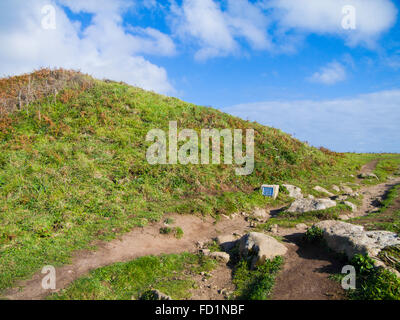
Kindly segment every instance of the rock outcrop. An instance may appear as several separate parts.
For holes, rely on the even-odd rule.
[[[295,185],[284,184],[283,187],[284,187],[288,190],[289,194],[289,196],[296,199],[300,199],[304,197],[303,196],[301,188],[294,186]]]
[[[358,175],[359,178],[364,179],[378,179],[379,181],[379,178],[377,177],[378,176],[372,173],[362,173]]]
[[[313,211],[324,210],[329,208],[334,207],[337,205],[335,201],[328,199],[306,199],[302,198],[304,199],[298,199],[296,200],[292,203],[287,211],[291,213],[301,213]]]
[[[312,189],[321,193],[323,193],[330,197],[332,197],[335,195],[333,194],[327,190],[319,186],[316,186]]]
[[[396,233],[385,231],[365,231],[363,227],[356,225],[340,221],[329,220],[317,223],[315,226],[323,230],[323,236],[329,248],[339,253],[344,253],[350,260],[357,254],[367,254],[372,257],[377,257],[380,251],[386,247],[400,244],[400,239]]]
[[[214,260],[220,261],[218,262],[228,263],[230,259],[230,255],[228,253],[224,252],[211,252],[209,255],[210,257],[216,259]]]
[[[251,267],[253,268],[258,265],[262,264],[268,259],[272,259],[277,256],[281,256],[286,254],[287,248],[281,243],[274,238],[262,233],[252,232],[245,235],[240,239],[239,248],[239,252],[242,257],[253,256],[251,263]]]
[[[270,216],[269,212],[265,209],[259,208],[257,208],[253,211],[252,216],[256,219],[261,221],[265,221],[269,219],[270,217]]]
[[[351,208],[352,212],[356,212],[357,210],[357,206],[351,202],[347,201],[343,201],[342,204],[344,204],[349,207]]]

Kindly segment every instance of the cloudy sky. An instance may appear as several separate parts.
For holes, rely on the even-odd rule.
[[[400,152],[400,23],[398,17],[399,1],[394,0],[116,0],[0,0],[0,74],[4,76],[25,73],[41,67],[59,67],[79,69],[96,77],[122,81],[161,93],[176,96],[189,102],[215,107],[229,113],[281,129],[315,146],[324,146],[337,151],[380,152]]]

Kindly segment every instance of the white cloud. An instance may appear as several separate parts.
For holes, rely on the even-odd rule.
[[[307,100],[291,101],[270,101],[238,105],[226,108],[222,111],[244,118],[277,128],[294,135],[302,141],[307,141],[316,147],[323,146],[341,152],[400,152],[400,132],[399,128],[400,118],[399,108],[400,104],[400,89],[384,91],[360,95],[353,98],[316,101]]]
[[[332,85],[339,82],[344,81],[346,78],[346,72],[345,67],[341,64],[335,61],[333,61],[326,66],[322,68],[319,72],[314,73],[309,79],[310,81],[324,84],[328,85]]]
[[[265,7],[274,10],[279,26],[284,29],[293,30],[299,32],[323,34],[333,34],[345,38],[348,45],[353,46],[361,44],[373,47],[381,34],[391,28],[395,23],[397,16],[397,11],[396,7],[391,0],[295,0],[269,0],[264,2]],[[342,11],[343,7],[348,5],[353,6],[356,11],[356,30],[345,30],[342,26],[342,22],[344,15]]]
[[[197,59],[204,59],[235,54],[243,50],[240,39],[246,41],[253,50],[267,50],[274,53],[289,52],[294,52],[309,34],[331,35],[343,38],[348,46],[362,45],[371,48],[375,47],[380,36],[394,25],[397,17],[397,9],[391,0],[260,0],[256,1],[242,0],[227,0],[223,1],[211,0],[183,0],[182,5],[178,6],[175,1],[171,0],[173,14],[171,19],[173,28],[176,34],[185,41],[191,40],[199,50],[195,53]],[[342,25],[344,16],[343,7],[351,5],[356,9],[356,30],[345,30]]]
[[[121,14],[129,8],[129,2],[123,1],[89,1],[63,0],[58,2],[68,6],[74,13],[85,12],[93,14],[92,20],[89,26],[82,31],[79,23],[71,21],[57,2],[41,0],[29,1],[16,0],[0,3],[0,43],[2,43],[0,73],[10,75],[28,72],[41,67],[59,67],[79,69],[96,77],[114,79],[163,93],[170,93],[175,90],[170,83],[165,69],[157,66],[143,58],[140,54],[171,55],[175,54],[175,45],[167,35],[150,28],[139,28],[131,27],[126,30],[122,25],[122,18]],[[42,28],[41,23],[43,16],[41,12],[42,7],[50,3],[56,8],[56,30],[47,30]]]
[[[253,49],[267,49],[271,46],[267,31],[267,27],[269,23],[269,19],[263,14],[262,9],[246,0],[228,0],[226,10],[222,9],[220,4],[212,0],[184,0],[181,7],[175,4],[172,7],[173,18],[171,19],[174,31],[182,40],[198,42],[199,49],[194,56],[201,61],[211,57],[224,56],[237,52],[240,48],[236,38],[242,38],[246,40]]]

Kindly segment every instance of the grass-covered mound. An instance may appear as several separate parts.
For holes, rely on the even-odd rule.
[[[119,83],[95,80],[77,73],[60,70],[42,70],[32,74],[0,80],[0,106],[2,106],[0,121],[0,290],[10,286],[18,279],[24,278],[48,264],[58,265],[67,262],[73,250],[87,247],[93,239],[109,239],[133,228],[161,218],[165,213],[174,212],[186,214],[220,215],[250,209],[255,206],[287,202],[287,195],[283,194],[274,202],[261,196],[258,187],[264,183],[293,182],[307,190],[317,183],[324,186],[332,182],[347,180],[372,156],[345,155],[311,147],[278,130],[240,119],[211,108],[202,107]],[[255,129],[255,168],[250,176],[236,176],[234,165],[150,165],[146,159],[146,150],[152,144],[145,141],[146,133],[156,128],[168,131],[169,121],[177,121],[179,130],[186,128],[198,130],[207,128],[224,129]]]

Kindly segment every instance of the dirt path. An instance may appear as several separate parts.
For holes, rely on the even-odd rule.
[[[344,263],[339,261],[337,257],[318,245],[306,244],[302,241],[302,236],[306,230],[286,229],[279,231],[279,236],[283,237],[287,243],[288,253],[285,259],[285,264],[283,269],[277,278],[274,291],[271,298],[274,300],[335,300],[344,298],[344,292],[339,284],[329,279],[330,274],[340,273]],[[374,186],[366,186],[361,188],[358,192],[363,195],[362,205],[358,209],[351,217],[362,216],[366,215],[379,207],[379,202],[391,188],[400,183],[400,177]],[[373,161],[362,167],[361,173],[372,173],[377,165],[378,161]]]
[[[379,208],[380,201],[383,200],[387,192],[392,188],[400,183],[400,177],[396,177],[396,178],[388,180],[387,182],[382,183],[372,186],[366,186],[361,188],[358,192],[363,196],[362,205],[358,209],[351,217],[357,217],[366,215],[370,213]]]
[[[56,269],[57,283],[56,290],[43,290],[41,284],[44,275],[39,272],[34,275],[32,279],[18,283],[16,288],[8,290],[4,296],[5,299],[34,300],[43,299],[48,295],[65,287],[76,279],[85,275],[91,270],[118,262],[129,261],[142,256],[151,255],[169,254],[187,252],[193,252],[197,250],[196,241],[208,241],[220,234],[235,233],[243,233],[249,226],[242,216],[238,216],[234,219],[228,219],[224,218],[216,225],[211,217],[203,218],[192,215],[175,215],[170,217],[177,221],[176,226],[181,227],[184,232],[183,238],[177,239],[172,236],[160,234],[159,229],[164,226],[163,222],[156,223],[143,228],[138,228],[116,240],[105,243],[98,243],[98,247],[96,251],[81,251],[76,253],[72,259],[72,263]]]
[[[289,251],[285,257],[285,263],[283,268],[276,280],[276,284],[271,297],[272,300],[336,300],[343,299],[344,293],[339,283],[329,279],[330,274],[340,273],[343,265],[337,258],[337,257],[324,248],[318,245],[304,243],[302,239],[306,229],[294,231],[291,229],[280,231],[279,235],[284,238]]]
[[[241,216],[236,216],[234,220],[224,218],[217,224],[211,217],[203,218],[192,215],[176,215],[171,217],[178,222],[174,225],[183,228],[184,234],[183,239],[177,239],[172,236],[161,235],[159,229],[164,226],[163,222],[155,223],[143,228],[137,228],[118,239],[110,242],[98,242],[96,251],[80,251],[75,253],[70,264],[56,269],[57,281],[57,290],[43,290],[41,284],[44,275],[38,272],[29,280],[19,282],[16,287],[7,291],[2,297],[8,299],[37,300],[68,286],[74,280],[85,275],[91,270],[118,262],[130,261],[141,256],[167,254],[186,252],[193,252],[197,250],[196,241],[206,242],[221,234],[243,233],[249,229],[249,223]],[[272,299],[291,299],[295,300],[306,299],[315,300],[338,299],[343,298],[343,292],[338,284],[328,278],[330,274],[340,272],[342,265],[333,255],[314,245],[306,245],[301,241],[302,235],[307,230],[295,229],[280,229],[279,235],[283,237],[289,250],[285,260],[285,267],[278,277]],[[365,215],[376,206],[375,200],[380,198],[392,187],[400,182],[400,177],[388,182],[374,186],[364,187],[359,190],[364,196],[363,203],[356,214]],[[194,299],[222,299],[223,295],[217,293],[216,287],[233,289],[230,279],[231,274],[226,274],[229,268],[223,267],[214,272],[218,279],[215,287],[205,284],[201,290],[194,293]],[[362,172],[372,172],[378,161],[373,161],[362,168]]]

